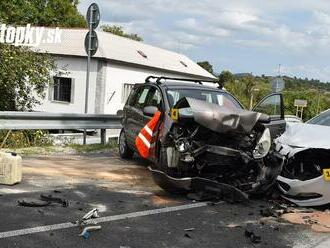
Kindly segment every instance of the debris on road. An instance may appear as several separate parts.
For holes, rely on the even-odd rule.
[[[81,234],[78,235],[81,236],[85,239],[88,239],[90,235],[91,230],[92,231],[99,230],[101,229],[101,226],[97,225],[99,226],[91,226],[85,227]]]
[[[187,228],[185,229],[184,230],[184,231],[189,232],[194,231],[196,229],[194,228]]]
[[[230,228],[241,228],[242,226],[238,224],[234,224],[233,223],[229,224],[225,227]]]
[[[187,233],[186,234],[185,232],[184,237],[191,239],[193,238]]]
[[[51,195],[45,195],[41,194],[40,196],[41,200],[48,202],[58,203],[60,204],[64,207],[68,207],[69,205],[69,204],[68,200],[56,197],[54,197]]]
[[[41,194],[40,196],[40,200],[38,199],[34,199],[30,200],[28,199],[18,200],[18,205],[26,207],[43,207],[48,206],[53,203],[57,203],[62,205],[64,207],[68,207],[69,205],[69,204],[68,200],[62,199],[63,198],[52,197],[52,195],[45,195]]]
[[[260,243],[261,241],[261,237],[258,230],[258,226],[254,224],[250,223],[248,223],[245,229],[245,236],[249,238],[250,239],[252,243]]]
[[[85,221],[92,218],[99,218],[99,210],[96,208],[93,209],[83,216],[82,220]]]
[[[23,199],[25,200],[18,200],[18,204],[19,206],[28,207],[43,207],[48,206],[52,203],[50,202],[49,202],[38,200],[29,200]]]
[[[95,208],[94,208],[84,215],[81,219],[76,221],[75,223],[79,225],[80,226],[84,225],[87,220],[94,218],[99,218],[99,209]]]

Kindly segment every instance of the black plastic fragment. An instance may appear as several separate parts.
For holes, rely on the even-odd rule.
[[[52,203],[51,202],[39,201],[40,200],[33,201],[35,200],[31,201],[23,200],[18,200],[18,204],[21,206],[28,207],[43,207],[48,206]]]
[[[249,238],[252,243],[260,243],[261,241],[261,237],[258,231],[256,226],[251,223],[248,223],[245,229],[245,236]]]
[[[69,205],[68,200],[63,199],[58,197],[54,197],[51,195],[45,195],[41,194],[40,197],[40,199],[47,202],[51,202],[60,204],[64,207],[68,207]]]

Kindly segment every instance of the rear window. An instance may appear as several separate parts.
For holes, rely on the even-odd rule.
[[[228,93],[217,91],[208,90],[192,89],[169,89],[168,91],[167,89],[167,94],[169,102],[170,107],[172,108],[180,99],[184,97],[188,97],[200,100],[219,105],[220,106],[224,106],[231,109],[242,109],[242,107],[238,101],[230,95]]]

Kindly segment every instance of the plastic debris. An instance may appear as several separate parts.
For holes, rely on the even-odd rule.
[[[81,234],[78,235],[81,236],[85,239],[88,239],[90,236],[90,232],[93,231],[100,230],[101,228],[101,226],[88,226],[90,227],[85,227]]]
[[[196,229],[194,228],[187,228],[185,229],[184,230],[184,231],[189,232],[194,231]]]
[[[43,207],[48,206],[52,203],[51,202],[47,202],[38,200],[30,200],[32,201],[26,200],[18,200],[18,205],[26,207]]]
[[[187,233],[186,234],[185,232],[184,237],[191,239],[193,238]]]
[[[248,223],[245,230],[245,236],[249,238],[250,239],[252,243],[260,243],[261,241],[261,237],[256,228],[253,224],[249,223]]]
[[[87,220],[94,218],[99,218],[99,210],[96,208],[94,208],[84,215],[81,219],[76,221],[77,224],[81,226],[82,225],[84,225]]]
[[[54,197],[51,195],[47,195],[41,194],[40,197],[41,200],[48,202],[52,202],[60,204],[64,207],[68,207],[69,205],[69,204],[68,200],[63,199],[58,197]]]
[[[99,218],[99,210],[96,208],[93,209],[83,216],[82,220],[87,220],[93,218]]]

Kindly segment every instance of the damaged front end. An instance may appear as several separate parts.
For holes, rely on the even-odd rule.
[[[277,179],[278,183],[278,187],[283,197],[299,206],[320,206],[330,203],[330,190],[329,186],[330,178],[330,146],[329,142],[330,134],[330,127],[316,125],[296,123],[287,123],[286,131],[282,136],[275,140],[276,146],[276,150],[285,157],[285,161],[282,172]]]
[[[163,135],[158,164],[151,169],[155,180],[162,188],[171,192],[206,191],[214,192],[227,198],[247,199],[248,194],[257,194],[266,192],[274,183],[281,170],[283,162],[282,156],[271,150],[272,142],[269,129],[263,125],[269,122],[268,116],[254,112],[242,110],[233,110],[203,101],[190,98],[183,98],[176,104],[175,109],[179,113],[174,121],[164,120],[171,123],[165,135]]]

